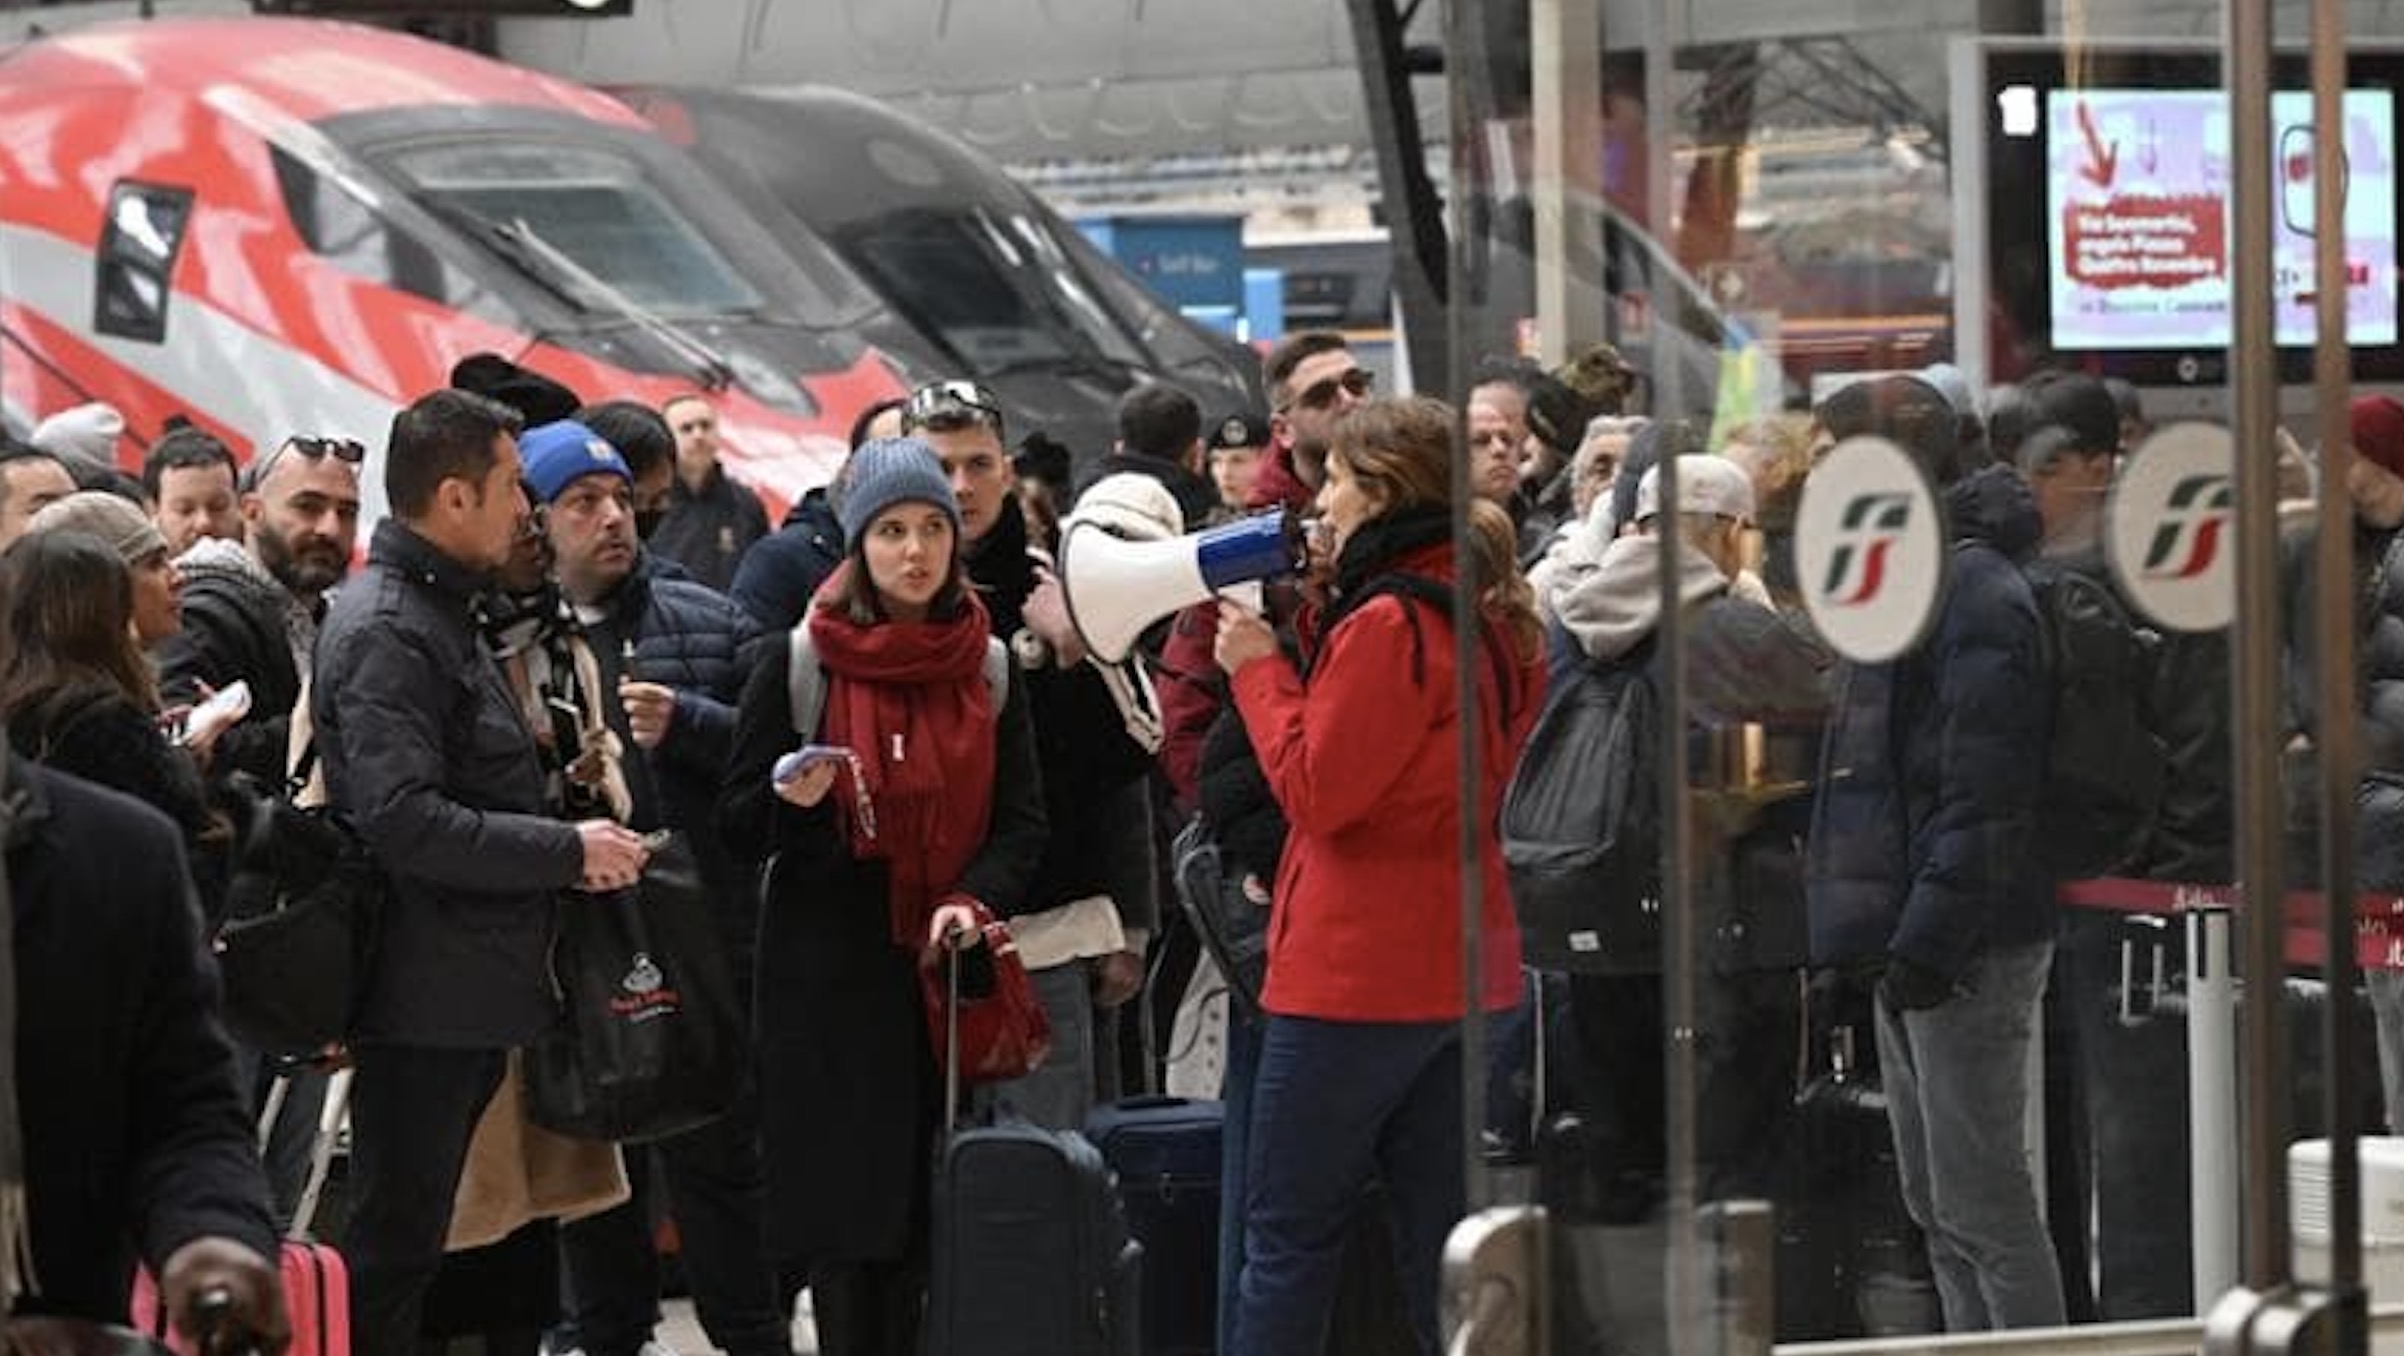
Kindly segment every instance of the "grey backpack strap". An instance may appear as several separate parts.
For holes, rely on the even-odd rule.
[[[997,720],[1009,697],[1011,672],[1014,664],[1010,650],[1000,639],[989,639],[982,667],[982,673],[992,698]]]
[[[826,700],[826,681],[824,671],[818,661],[806,621],[791,628],[789,635],[789,666],[788,683],[790,719],[796,736],[804,742],[812,741],[816,736]]]

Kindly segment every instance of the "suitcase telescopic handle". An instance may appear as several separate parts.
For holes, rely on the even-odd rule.
[[[946,929],[942,942],[946,957],[947,981],[945,1060],[945,1112],[944,1129],[947,1136],[957,1130],[960,1093],[960,1048],[959,1017],[961,982],[961,936],[966,930],[955,923]]]

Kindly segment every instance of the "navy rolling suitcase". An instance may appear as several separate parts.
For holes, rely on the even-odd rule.
[[[1141,1306],[1144,1356],[1211,1356],[1216,1349],[1217,1267],[1223,1104],[1217,1101],[1143,1096],[1097,1108],[1088,1119],[1086,1133],[1113,1172],[1129,1229],[1144,1251]]]
[[[928,1356],[1142,1356],[1139,1297],[1142,1249],[1130,1236],[1110,1174],[1100,1152],[1082,1136],[1015,1122],[959,1130],[957,1057],[947,1060],[945,1135],[933,1173],[931,1257],[924,1348]],[[958,957],[952,954],[952,983],[958,984]]]

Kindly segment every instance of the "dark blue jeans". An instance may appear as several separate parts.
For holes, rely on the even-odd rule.
[[[650,1194],[664,1184],[681,1238],[685,1277],[704,1330],[715,1347],[734,1356],[791,1356],[789,1311],[781,1308],[774,1274],[767,1260],[762,1210],[762,1170],[755,1097],[747,1087],[726,1116],[657,1144],[662,1175],[651,1170],[651,1146],[628,1146],[624,1153],[634,1198],[611,1210],[570,1223],[559,1230],[569,1310],[577,1341],[588,1356],[631,1356],[651,1337],[659,1316],[660,1268],[651,1232]]]
[[[1264,1018],[1231,995],[1228,1001],[1228,1019],[1222,1087],[1223,1117],[1221,1204],[1219,1224],[1217,1350],[1224,1354],[1232,1349],[1244,1255],[1243,1240],[1247,1157],[1253,1092],[1264,1032]]]
[[[1247,1145],[1245,1250],[1233,1351],[1238,1356],[1318,1356],[1325,1348],[1346,1235],[1362,1192],[1374,1177],[1385,1182],[1392,1210],[1398,1273],[1423,1350],[1435,1351],[1442,1246],[1467,1207],[1462,1134],[1462,1051],[1456,1023],[1358,1023],[1272,1015],[1263,1036]]]

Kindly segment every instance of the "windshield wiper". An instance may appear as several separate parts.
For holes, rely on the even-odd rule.
[[[704,390],[724,390],[733,383],[732,366],[709,346],[641,304],[542,237],[522,217],[501,222],[436,198],[431,204],[439,214],[493,245],[520,271],[583,315],[604,316],[647,333],[690,366],[689,376]]]
[[[603,300],[603,308],[628,319],[693,365],[692,377],[703,390],[722,391],[733,383],[733,367],[709,346],[647,308],[543,238],[521,217],[506,223],[489,222],[491,230],[503,238],[514,240],[523,251],[544,261],[544,265]]]

